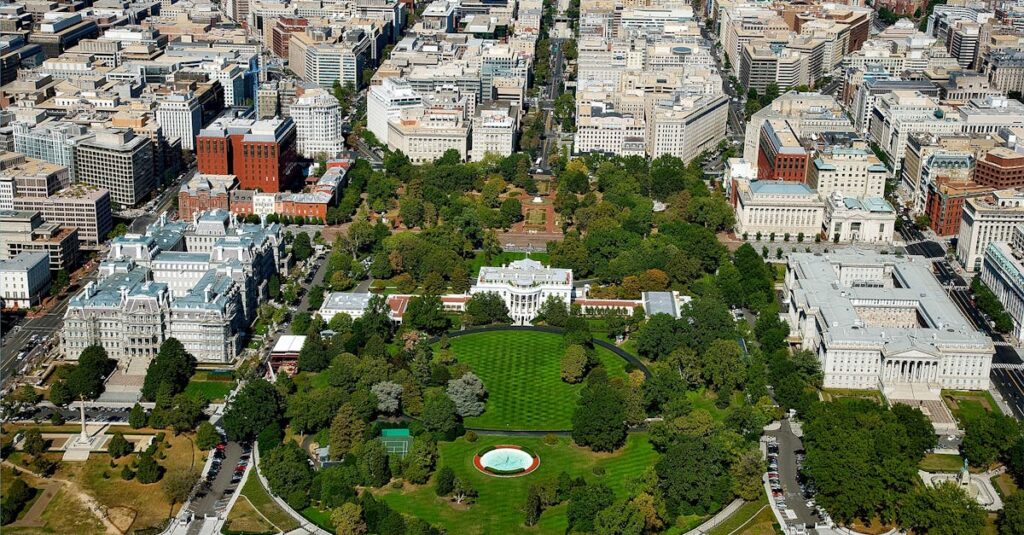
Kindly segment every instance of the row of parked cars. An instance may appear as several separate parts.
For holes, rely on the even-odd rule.
[[[766,446],[769,469],[768,474],[770,487],[772,495],[772,499],[779,510],[786,510],[785,493],[782,487],[778,467],[779,446],[775,437],[768,437]]]
[[[242,452],[238,462],[233,465],[229,463],[227,467],[224,466],[227,454],[227,446],[224,442],[217,445],[214,451],[210,469],[200,490],[196,497],[197,499],[202,498],[211,492],[215,492],[214,485],[223,470],[228,469],[232,470],[230,478],[226,487],[220,491],[214,506],[217,513],[222,513],[226,511],[229,502],[241,481],[246,469],[248,468],[252,458],[252,445],[248,443],[240,443]]]

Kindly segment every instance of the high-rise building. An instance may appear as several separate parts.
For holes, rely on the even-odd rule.
[[[291,106],[291,118],[295,124],[298,152],[305,157],[314,158],[321,154],[331,158],[344,149],[344,141],[342,129],[342,114],[338,100],[325,90],[317,88],[305,92]]]
[[[808,185],[817,190],[820,198],[826,198],[838,191],[845,197],[864,198],[871,197],[884,198],[884,189],[888,174],[888,170],[876,156],[861,143],[861,146],[847,147],[828,147],[824,150],[817,152],[808,167],[807,180]]]
[[[761,129],[757,164],[758,168],[758,178],[764,180],[783,180],[793,182],[803,182],[806,176],[809,156],[807,150],[803,146],[788,121],[781,119],[770,119],[765,121]]]
[[[39,212],[15,211],[0,211],[0,260],[10,259],[24,252],[46,252],[50,262],[49,266],[51,271],[64,271],[70,274],[78,264],[79,242],[77,228],[44,221]]]
[[[123,207],[133,207],[144,201],[156,187],[156,181],[153,175],[153,144],[149,138],[135,135],[130,129],[111,129],[107,130],[96,130],[94,139],[81,142],[77,148],[78,177],[81,182],[109,190],[112,202]]]
[[[48,196],[30,196],[16,197],[13,201],[13,209],[20,211],[39,211],[47,221],[77,228],[80,240],[87,243],[98,244],[104,241],[113,227],[111,197],[108,190],[84,184],[77,184]]]
[[[997,147],[990,150],[977,161],[974,176],[974,180],[981,184],[1001,189],[1019,188],[1024,187],[1024,154],[1002,147]]]
[[[265,192],[279,192],[292,187],[298,172],[296,157],[296,127],[292,119],[268,119],[259,121],[226,116],[218,119],[202,130],[197,138],[197,165],[200,173],[215,175],[236,175],[241,189],[260,189]]]
[[[7,260],[0,260],[0,307],[5,308],[26,308],[38,305],[49,288],[51,277],[48,254],[42,252],[23,252]]]
[[[515,149],[516,134],[518,125],[518,114],[516,110],[506,105],[500,106],[485,107],[479,110],[472,123],[472,145],[470,155],[470,160],[479,161],[488,153],[503,157],[511,155]]]
[[[174,93],[169,95],[160,102],[156,112],[157,123],[162,127],[164,134],[169,140],[180,139],[182,148],[195,151],[195,137],[199,132],[203,123],[203,111],[198,99],[192,91],[182,93]]]
[[[77,124],[50,121],[34,126],[26,123],[16,122],[12,124],[14,144],[14,150],[23,154],[28,157],[44,160],[50,163],[66,167],[72,182],[77,181],[77,171],[75,161],[75,147],[79,142],[92,138],[93,134],[89,132],[87,128]]]
[[[386,143],[388,136],[388,124],[389,120],[400,116],[403,110],[417,108],[423,106],[423,98],[408,82],[400,78],[385,78],[380,85],[370,86],[367,97],[367,129],[382,143]]]
[[[1022,255],[1024,251],[1024,228],[1018,225],[1013,229],[1011,238],[1006,241],[995,241],[988,243],[985,249],[980,276],[985,285],[991,289],[1013,321],[1013,336],[1019,343],[1024,341],[1024,263]]]

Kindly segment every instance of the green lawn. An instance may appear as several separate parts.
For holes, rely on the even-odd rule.
[[[427,485],[414,489],[396,490],[386,489],[382,496],[393,508],[447,529],[448,533],[469,534],[499,534],[524,532],[562,534],[567,528],[566,508],[565,504],[545,510],[537,528],[525,529],[522,509],[525,503],[527,491],[531,484],[557,478],[562,470],[574,476],[583,476],[590,482],[605,482],[621,497],[625,497],[627,484],[630,479],[638,476],[656,461],[657,455],[643,434],[631,434],[625,447],[613,454],[598,454],[570,445],[568,438],[561,438],[559,444],[552,446],[545,444],[542,439],[534,437],[481,436],[475,443],[468,443],[463,438],[439,445],[440,458],[437,466],[450,466],[459,478],[467,478],[479,493],[476,503],[467,509],[456,509],[447,501],[436,496],[431,482]],[[537,453],[541,464],[535,472],[518,478],[498,478],[482,474],[471,464],[475,453],[486,446],[512,443],[526,447]],[[605,474],[599,477],[592,472],[595,465],[605,468]]]
[[[769,526],[775,521],[766,496],[762,494],[757,501],[748,502],[743,505],[721,523],[712,527],[707,531],[708,535],[728,535],[749,530],[762,523],[762,513],[767,512],[769,519]]]
[[[247,498],[254,508],[279,529],[284,532],[291,531],[299,527],[299,523],[287,513],[277,505],[263,486],[256,474],[250,474],[242,488],[242,494]]]
[[[234,386],[234,381],[201,381],[193,380],[188,383],[185,390],[185,394],[191,397],[196,398],[202,397],[209,401],[222,401],[232,389]]]
[[[981,415],[990,410],[997,414],[1002,413],[989,392],[985,391],[981,392],[969,391],[943,391],[942,393],[944,400],[956,418],[962,423],[967,419]]]
[[[950,454],[926,454],[925,458],[919,464],[920,469],[929,472],[957,472],[963,468],[963,460],[960,455]]]
[[[571,428],[571,419],[582,384],[573,385],[563,382],[560,377],[560,360],[564,351],[562,335],[532,331],[496,331],[457,337],[451,340],[451,347],[460,361],[467,363],[482,380],[489,394],[486,412],[478,417],[466,418],[465,425],[470,428],[528,430],[567,430]],[[612,376],[624,376],[626,363],[615,354],[603,348],[597,348],[597,357]]]

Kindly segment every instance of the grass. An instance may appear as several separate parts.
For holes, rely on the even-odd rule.
[[[459,478],[465,478],[480,492],[476,502],[466,509],[456,509],[449,501],[436,497],[432,484],[416,487],[407,486],[401,490],[386,489],[382,491],[383,498],[395,509],[443,527],[450,533],[469,534],[494,533],[513,533],[526,531],[522,509],[529,486],[538,482],[556,479],[563,470],[574,476],[582,476],[591,482],[602,482],[611,487],[618,497],[625,498],[628,480],[640,476],[658,457],[644,434],[631,434],[623,448],[613,454],[598,454],[569,444],[569,440],[562,437],[557,445],[549,445],[535,437],[482,436],[472,444],[460,438],[454,442],[439,444],[439,466],[450,466]],[[540,465],[535,472],[519,478],[497,478],[480,473],[472,464],[473,456],[485,446],[513,443],[530,449],[540,456]],[[563,534],[567,527],[566,504],[545,510],[537,527],[528,531],[537,533]],[[602,476],[593,475],[593,467],[605,468]]]
[[[77,498],[62,487],[50,502],[42,513],[43,526],[36,528],[17,528],[5,526],[3,530],[4,535],[68,534],[73,533],[77,535],[97,535],[107,533],[101,521]]]
[[[730,406],[724,409],[718,408],[715,404],[717,397],[716,395],[703,389],[697,390],[691,390],[686,393],[693,409],[702,409],[708,411],[714,419],[719,422],[723,422],[729,412],[731,407],[737,406],[743,403],[743,396],[741,392],[734,392],[732,399],[730,401]]]
[[[964,418],[969,418],[980,415],[986,411],[991,411],[997,414],[1002,414],[994,399],[988,391],[944,391],[941,392],[943,398],[955,416],[962,422]]]
[[[868,399],[876,402],[882,404],[882,397],[880,392],[876,390],[846,389],[835,388],[821,389],[822,398],[826,401],[833,401],[842,398],[851,398]]]
[[[228,515],[224,530],[233,533],[251,533],[255,534],[272,533],[278,532],[254,507],[246,498],[242,497],[236,501]]]
[[[963,468],[963,460],[960,455],[950,454],[926,454],[925,458],[919,463],[919,469],[930,472],[957,472]]]
[[[524,252],[503,252],[493,256],[490,261],[486,260],[484,253],[478,252],[470,262],[470,272],[473,277],[477,276],[482,266],[500,266],[510,262],[523,259],[529,257],[530,259],[539,261],[545,264],[549,264],[550,260],[547,252],[532,252],[528,254]]]
[[[582,384],[572,385],[562,381],[560,375],[560,361],[564,351],[562,337],[556,334],[520,331],[497,331],[457,337],[451,340],[451,347],[460,361],[468,364],[482,380],[489,393],[486,410],[481,416],[466,418],[465,425],[471,428],[533,430],[567,430],[571,428],[571,419]],[[624,376],[626,363],[613,353],[602,348],[596,348],[597,357],[612,376]]]
[[[114,461],[115,467],[110,467],[111,457],[104,453],[93,453],[85,463],[62,463],[58,475],[76,482],[87,493],[108,509],[113,511],[114,523],[125,531],[161,526],[171,514],[181,507],[179,503],[172,509],[160,487],[160,483],[142,484],[136,479],[129,481],[121,479],[120,474],[123,466],[130,465],[138,455],[129,455]],[[157,461],[167,472],[192,468],[199,469],[202,462],[202,452],[197,451],[192,440],[186,435],[175,436],[168,432],[165,443],[158,448]]]
[[[201,398],[211,402],[223,401],[234,387],[234,383],[230,381],[202,381],[192,380],[187,385],[184,393],[193,399],[197,399]]]
[[[729,535],[733,534],[744,535],[773,535],[778,532],[776,520],[766,497],[762,495],[757,501],[746,503],[724,521],[707,531],[707,535]]]
[[[299,527],[299,523],[290,515],[283,510],[271,497],[267,491],[263,487],[259,479],[255,474],[250,474],[242,488],[241,495],[246,497],[252,506],[281,531],[288,532],[293,530]]]
[[[995,488],[1004,500],[1018,491],[1018,487],[1012,476],[1005,472],[992,478],[992,481]]]

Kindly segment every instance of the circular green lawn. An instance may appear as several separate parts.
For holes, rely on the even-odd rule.
[[[490,331],[451,338],[451,347],[460,362],[467,363],[483,382],[489,394],[485,412],[480,416],[465,419],[465,427],[501,430],[570,430],[572,416],[583,384],[573,385],[563,382],[560,377],[560,363],[564,350],[562,335],[535,331]],[[596,354],[599,361],[611,376],[624,377],[627,363],[610,351],[597,346]]]

